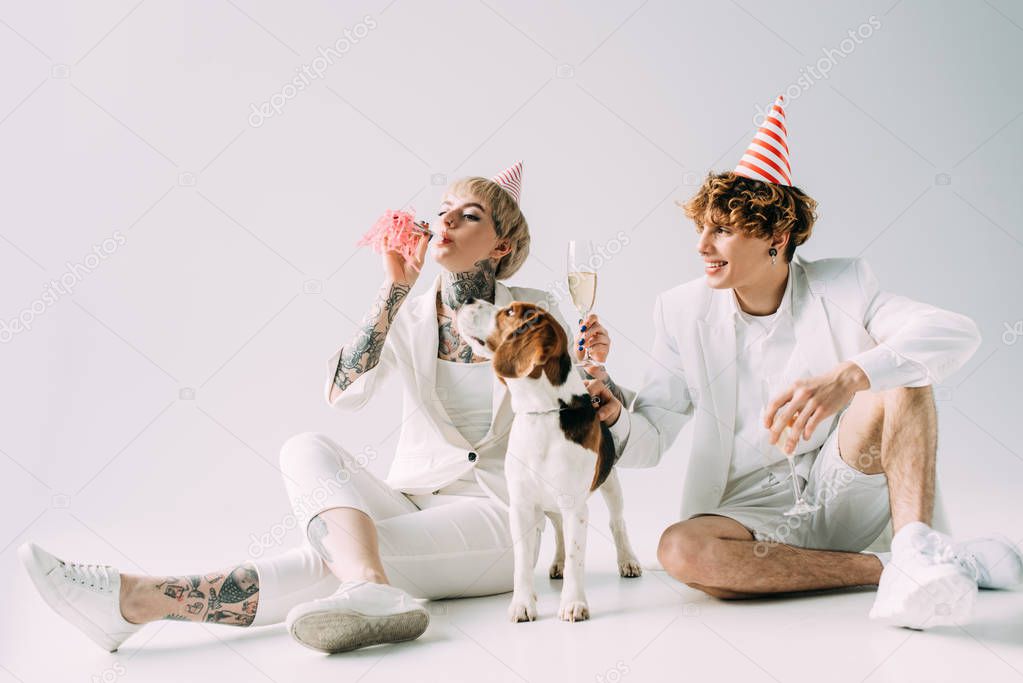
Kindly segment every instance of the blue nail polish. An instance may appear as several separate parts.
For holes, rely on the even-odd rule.
[[[581,331],[585,332],[587,328],[584,324],[581,328]]]

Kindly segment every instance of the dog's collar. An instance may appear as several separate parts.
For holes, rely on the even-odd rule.
[[[562,407],[539,411],[523,411],[513,413],[516,415],[544,415],[558,413],[563,412],[570,408],[567,406]]]
[[[533,411],[514,411],[514,415],[545,415],[563,412],[570,410],[579,410],[579,405],[564,405],[559,407],[545,410]],[[597,396],[591,396],[591,405],[595,408],[599,407],[600,403],[600,398]]]

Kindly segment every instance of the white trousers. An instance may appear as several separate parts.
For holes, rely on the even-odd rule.
[[[374,520],[381,558],[389,581],[417,598],[434,599],[491,595],[512,591],[514,556],[507,510],[488,496],[458,495],[407,495],[391,488],[330,438],[317,433],[305,433],[290,438],[281,449],[281,461],[286,487],[301,529],[305,530],[310,519],[328,509],[346,507],[361,510]],[[255,626],[282,622],[291,608],[306,601],[329,596],[340,584],[307,540],[302,546],[275,556],[254,560],[260,587]]]

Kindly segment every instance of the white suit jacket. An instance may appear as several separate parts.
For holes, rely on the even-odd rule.
[[[682,491],[681,519],[717,508],[725,489],[732,451],[736,405],[736,353],[733,290],[711,290],[702,277],[659,294],[654,305],[653,362],[628,414],[622,413],[629,422],[618,465],[625,467],[650,467],[656,465],[687,422],[693,421],[692,447]],[[803,364],[814,375],[826,373],[842,361],[851,360],[865,371],[873,392],[902,386],[913,387],[935,384],[964,365],[982,341],[976,325],[967,317],[882,291],[872,271],[863,259],[827,259],[807,262],[796,256],[790,265],[793,322],[796,345],[793,361]],[[837,415],[818,426],[818,430],[833,430]]]
[[[405,302],[399,310],[388,333],[378,365],[360,376],[331,403],[330,393],[340,356],[340,348],[328,361],[324,396],[333,407],[348,411],[358,410],[370,399],[381,381],[392,375],[398,376],[404,389],[400,414],[401,426],[395,456],[385,481],[394,489],[411,494],[431,493],[453,482],[487,458],[504,458],[513,416],[506,386],[494,376],[492,380],[492,419],[489,431],[475,447],[469,443],[453,425],[436,393],[436,370],[439,333],[436,312],[436,295],[441,284],[439,275],[429,290]],[[552,297],[542,290],[506,286],[498,280],[495,291],[495,304],[501,308],[513,301],[525,301],[545,306],[565,328],[570,339],[574,338],[573,331],[567,327]],[[507,506],[508,496],[502,468],[500,477],[481,468],[477,473],[477,479],[490,496]],[[399,415],[395,410],[394,422],[398,423]]]

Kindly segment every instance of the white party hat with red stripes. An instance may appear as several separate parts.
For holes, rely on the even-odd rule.
[[[521,190],[523,165],[522,161],[518,161],[514,164],[490,179],[499,185],[509,193],[518,204],[520,198]]]
[[[787,143],[787,130],[783,106],[785,97],[779,96],[768,112],[762,124],[734,170],[735,173],[757,180],[787,186],[792,186],[792,175],[789,160],[789,149]]]

